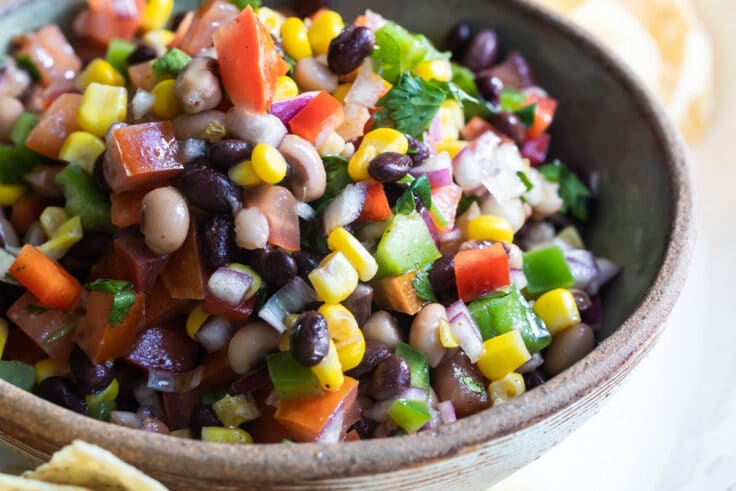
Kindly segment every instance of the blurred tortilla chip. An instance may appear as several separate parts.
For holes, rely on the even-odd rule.
[[[160,483],[119,459],[111,453],[99,447],[80,441],[74,441],[72,444],[55,453],[49,462],[40,466],[36,470],[23,473],[24,477],[52,483],[67,484],[86,487],[96,491],[166,491],[165,487]]]
[[[0,488],[4,491],[90,491],[89,488],[74,486],[60,485],[43,482],[5,474],[0,474]]]

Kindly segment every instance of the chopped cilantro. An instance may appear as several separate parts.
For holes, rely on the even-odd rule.
[[[39,81],[41,77],[40,78],[40,73],[33,59],[29,55],[20,53],[16,53],[14,56],[19,66],[24,69],[30,74],[31,78],[35,81]]]
[[[69,335],[76,329],[77,325],[77,320],[75,320],[62,326],[62,327],[51,333],[46,337],[44,341],[44,345],[48,345],[53,343]]]
[[[113,304],[108,319],[109,324],[114,328],[124,320],[130,309],[134,304],[136,299],[132,283],[126,281],[106,279],[99,279],[84,286],[91,291],[105,292],[113,294]]]
[[[415,203],[414,196],[418,197],[426,208],[430,209],[432,205],[431,187],[425,174],[410,183],[409,187],[398,199],[395,207],[397,212],[406,215],[411,214],[415,209]]]
[[[216,121],[211,121],[207,126],[205,130],[205,139],[210,143],[215,143],[219,141],[225,137],[227,133],[225,126],[221,123]]]
[[[458,217],[467,211],[473,203],[479,203],[479,197],[472,195],[467,195],[463,194],[460,201],[458,205],[457,214]]]
[[[24,310],[29,313],[36,315],[40,315],[48,312],[54,309],[52,309],[38,305],[36,305],[30,304],[26,306]]]
[[[460,86],[453,82],[449,82],[433,80],[429,83],[441,89],[445,92],[447,98],[457,101],[461,106],[466,103],[479,104],[480,102],[476,97],[471,95],[461,88]]]
[[[376,127],[392,127],[415,138],[419,138],[430,126],[446,96],[444,91],[412,73],[403,73],[396,85],[378,101],[378,106],[382,108],[374,115],[374,119]]]
[[[315,204],[314,208],[319,215],[329,203],[329,202],[342,192],[345,187],[353,182],[349,175],[347,166],[348,162],[344,157],[336,155],[323,157],[323,161],[327,178],[327,185],[324,195]]]
[[[460,380],[469,390],[477,394],[485,394],[486,392],[485,387],[477,382],[470,376],[461,376]]]
[[[505,112],[515,112],[522,108],[523,105],[526,101],[526,97],[522,92],[506,87],[501,92],[500,103],[501,110]]]
[[[37,124],[39,120],[38,116],[27,112],[23,112],[13,127],[11,134],[11,141],[16,145],[24,145],[28,137],[32,130]]]
[[[284,439],[279,443],[282,445],[284,445],[289,446],[294,444],[294,442],[288,439]]]
[[[557,159],[555,162],[537,168],[549,182],[559,183],[559,193],[563,201],[562,212],[571,214],[576,218],[580,220],[587,220],[588,216],[587,204],[587,200],[591,195],[590,191],[568,167]]]
[[[228,0],[228,2],[238,7],[238,9],[242,10],[249,6],[250,6],[254,9],[260,8],[262,4],[261,0]]]
[[[371,56],[376,72],[389,82],[395,85],[402,74],[408,72],[421,62],[428,60],[448,59],[451,54],[438,51],[425,36],[413,34],[397,24],[390,21],[375,33],[376,41],[374,50]]]
[[[537,104],[535,103],[517,110],[515,113],[519,118],[526,128],[530,127],[534,121]]]
[[[459,65],[453,64],[452,69],[453,78],[452,83],[461,91],[471,99],[467,99],[461,100],[466,119],[470,120],[474,117],[480,117],[484,119],[490,118],[497,110],[490,102],[483,100],[475,82],[475,76],[472,71]]]
[[[530,191],[534,187],[528,176],[522,171],[517,171],[517,175],[521,181],[522,181],[526,188],[526,192]]]
[[[421,269],[416,272],[416,276],[413,283],[417,296],[422,300],[426,302],[437,302],[437,300],[429,280],[429,274],[427,270]]]
[[[153,63],[153,69],[157,76],[161,76],[162,73],[167,72],[173,75],[177,75],[191,60],[191,57],[186,53],[176,48],[171,48],[160,58]]]

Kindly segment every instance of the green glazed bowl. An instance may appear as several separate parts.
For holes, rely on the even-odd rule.
[[[333,445],[314,444],[229,446],[144,433],[82,417],[0,381],[0,438],[40,461],[76,437],[103,446],[177,490],[225,490],[251,488],[302,489],[480,489],[490,486],[541,455],[592,416],[654,344],[683,285],[693,243],[691,197],[688,168],[681,140],[659,106],[626,69],[586,33],[525,0],[480,0],[368,1],[346,0],[333,3],[348,19],[368,7],[436,40],[460,20],[497,29],[504,49],[518,49],[527,56],[540,82],[560,103],[553,129],[551,154],[598,177],[597,207],[584,236],[591,249],[623,265],[624,274],[604,295],[605,325],[599,334],[602,342],[591,354],[547,383],[503,405],[432,431],[410,436]],[[12,0],[0,8],[0,46],[13,35],[55,21],[68,26],[81,0]],[[194,6],[194,1],[176,3],[178,9]]]

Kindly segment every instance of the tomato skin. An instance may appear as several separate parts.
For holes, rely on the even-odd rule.
[[[369,186],[365,204],[358,220],[360,223],[382,221],[389,219],[393,216],[391,209],[382,184],[378,182],[372,182]]]
[[[549,127],[553,121],[557,106],[557,102],[555,99],[548,97],[544,97],[532,94],[528,97],[527,104],[537,103],[534,120],[527,130],[526,133],[526,138],[532,140],[541,136]]]
[[[79,94],[67,93],[56,98],[47,111],[42,114],[38,123],[29,134],[25,144],[29,148],[51,159],[58,159],[61,148],[68,135],[80,129],[77,119],[77,114],[82,103],[83,96]]]
[[[501,243],[497,243],[486,249],[469,250],[460,252],[455,256],[454,263],[457,288],[460,299],[467,303],[503,287],[510,285],[511,281],[508,257]]]
[[[278,54],[273,40],[265,26],[260,22],[250,5],[233,21],[219,28],[214,35],[214,42],[218,57],[223,84],[234,105],[258,113],[265,113],[270,106],[275,92],[278,78],[288,72],[289,66]]]

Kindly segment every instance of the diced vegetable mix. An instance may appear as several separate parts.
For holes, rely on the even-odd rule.
[[[600,322],[600,288],[616,275],[615,265],[586,251],[577,228],[587,217],[591,191],[574,171],[546,155],[558,102],[538,86],[523,56],[516,51],[499,60],[493,31],[451,36],[444,52],[426,38],[370,11],[354,20],[326,8],[299,19],[261,5],[261,1],[209,0],[168,31],[173,0],[121,0],[120,5],[91,0],[75,23],[76,35],[103,48],[104,57],[81,60],[55,24],[22,36],[7,70],[24,70],[22,90],[0,96],[13,99],[0,125],[0,280],[20,292],[0,319],[0,379],[78,412],[104,421],[218,443],[335,442],[424,431],[509,400],[567,367],[593,348],[591,324]],[[66,87],[38,101],[17,94],[35,94],[52,86]],[[551,363],[544,358],[552,350],[576,355]],[[138,412],[120,411],[121,401],[139,403]]]

